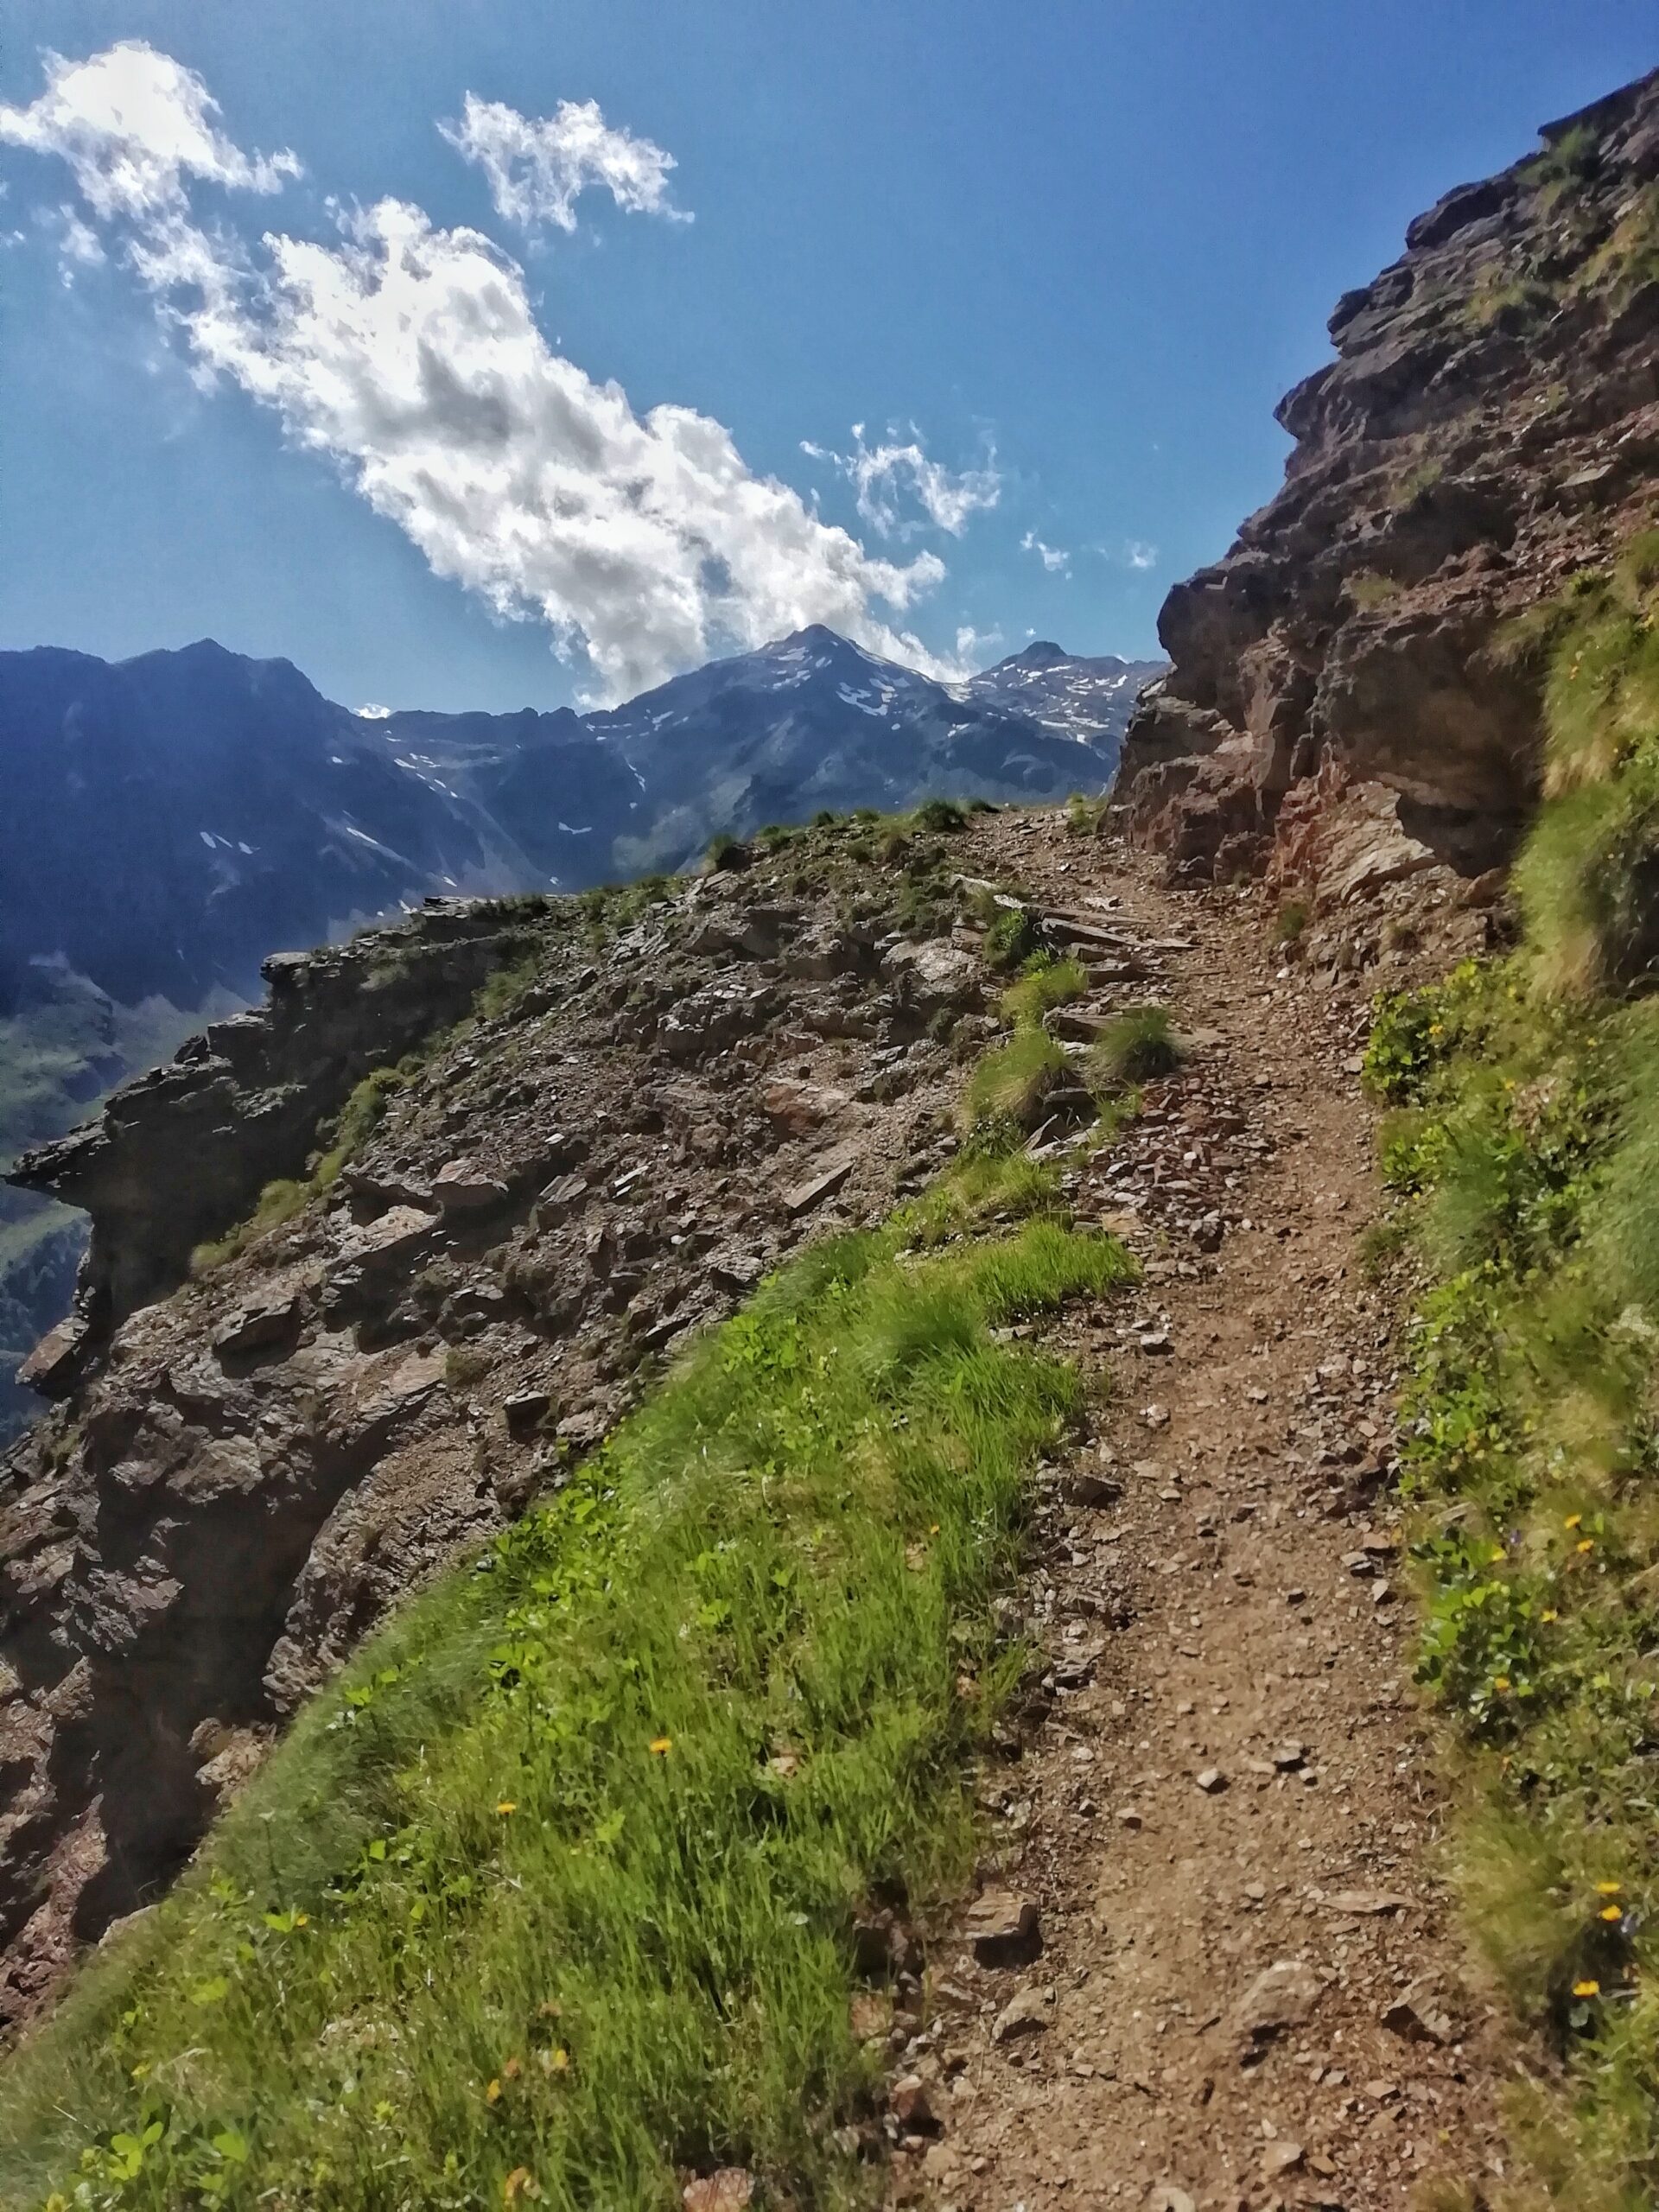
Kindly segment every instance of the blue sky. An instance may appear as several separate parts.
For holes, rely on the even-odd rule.
[[[285,655],[346,702],[503,709],[620,693],[801,612],[950,666],[1052,635],[1077,651],[1148,652],[1163,591],[1225,543],[1278,482],[1286,444],[1270,416],[1279,394],[1328,355],[1323,323],[1338,293],[1398,254],[1406,220],[1449,186],[1519,157],[1538,125],[1655,63],[1652,0],[295,0],[258,10],[210,0],[14,0],[0,74],[4,408],[0,413],[0,645],[60,643],[114,657],[210,634],[241,652]],[[138,41],[174,70],[168,99],[211,96],[212,160],[132,176],[77,107],[82,77],[45,113],[46,48],[73,63]],[[405,247],[418,258],[424,383],[416,421],[385,267]],[[361,214],[391,199],[419,213],[414,242]],[[482,101],[470,157],[439,131]],[[513,167],[512,146],[540,144],[553,169]],[[285,292],[264,232],[289,241]],[[518,209],[491,189],[492,145]],[[258,164],[290,149],[301,175]]]

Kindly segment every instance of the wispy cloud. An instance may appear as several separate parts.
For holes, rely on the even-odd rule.
[[[1130,568],[1136,570],[1148,570],[1156,566],[1159,556],[1158,547],[1141,541],[1131,540],[1126,542],[1123,550],[1123,557]]]
[[[915,429],[904,442],[890,432],[888,441],[873,447],[866,443],[864,424],[853,424],[854,451],[843,454],[805,441],[801,448],[810,458],[830,462],[854,485],[858,514],[881,536],[907,536],[927,524],[959,537],[973,513],[996,506],[1001,493],[1001,479],[991,453],[982,467],[954,472],[929,457]],[[906,515],[905,501],[914,501],[914,511]]]
[[[270,232],[253,253],[194,212],[195,186],[267,194],[300,171],[292,154],[247,155],[219,130],[216,105],[199,75],[138,41],[126,41],[79,64],[48,59],[47,91],[31,106],[0,108],[0,140],[67,161],[97,233],[146,289],[204,385],[226,379],[276,413],[294,443],[330,457],[351,487],[415,543],[435,573],[480,595],[500,616],[545,621],[561,652],[585,654],[597,697],[622,698],[732,645],[748,646],[815,621],[830,624],[879,652],[946,677],[962,672],[893,623],[944,579],[944,564],[931,549],[900,563],[874,553],[776,478],[753,474],[721,423],[689,408],[662,404],[639,415],[617,383],[600,383],[553,349],[535,320],[523,269],[478,230],[435,226],[420,207],[390,198],[344,219],[337,244]],[[996,497],[994,472],[945,472],[927,461],[919,445],[867,449],[859,437],[860,508],[881,532],[895,528],[899,485],[948,533]],[[561,228],[564,172],[514,168],[503,154],[505,182]],[[629,187],[649,207],[663,171],[645,164]],[[601,179],[626,205],[619,169]]]
[[[1031,530],[1027,530],[1020,540],[1021,550],[1034,555],[1047,572],[1069,575],[1071,556],[1069,550],[1047,544]]]
[[[576,230],[576,200],[590,186],[604,188],[626,212],[653,213],[690,222],[690,214],[674,207],[669,197],[669,174],[676,166],[674,157],[652,141],[607,124],[597,101],[561,101],[551,117],[531,119],[504,103],[481,100],[468,92],[460,122],[439,124],[444,138],[485,172],[497,213],[527,231],[549,223],[569,233]]]

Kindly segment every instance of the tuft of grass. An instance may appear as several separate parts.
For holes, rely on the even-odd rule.
[[[1088,796],[1079,791],[1071,793],[1065,802],[1065,816],[1068,834],[1082,837],[1097,837],[1103,835],[1109,817],[1110,802],[1108,795]]]
[[[1056,960],[1038,955],[1029,965],[1029,971],[1003,993],[999,1007],[1002,1020],[1011,1026],[1040,1023],[1048,1011],[1082,997],[1088,989],[1088,973],[1076,959]]]
[[[1060,1046],[1041,1028],[1034,1026],[1019,1030],[1010,1041],[985,1055],[972,1071],[963,1099],[962,1121],[968,1130],[1005,1122],[1026,1132],[1037,1127],[1046,1096],[1069,1078],[1069,1065]]]
[[[684,2171],[747,2166],[770,2201],[849,2207],[868,2194],[847,2133],[868,2116],[881,2062],[855,2038],[858,1922],[876,1899],[918,1911],[966,1879],[975,1853],[966,1769],[1018,1678],[1023,1657],[998,1645],[994,1603],[1019,1562],[1031,1475],[1077,1417],[1079,1384],[1058,1362],[991,1331],[1114,1289],[1134,1272],[1121,1245],[1047,1218],[918,1257],[900,1224],[814,1247],[698,1346],[561,1492],[401,1615],[303,1715],[164,1904],[112,1943],[0,2075],[0,2196],[101,2207],[314,2203],[358,2212],[415,2204],[671,2205]]]
[[[743,870],[751,864],[753,855],[749,847],[729,834],[719,834],[712,839],[707,849],[706,862],[709,871],[715,873]]]
[[[988,920],[983,949],[985,960],[995,969],[1005,972],[1018,969],[1034,956],[1046,949],[1035,915],[1025,906],[1011,906],[996,905]]]
[[[1517,861],[1513,880],[1541,990],[1580,997],[1628,984],[1645,972],[1659,948],[1653,919],[1659,875],[1659,531],[1635,537],[1607,574],[1584,577],[1533,632],[1548,657],[1543,697],[1545,741],[1544,790],[1548,800]]]
[[[955,801],[942,798],[930,798],[915,807],[909,819],[918,831],[948,835],[966,827],[967,816],[965,809]]]
[[[1300,896],[1292,896],[1281,901],[1275,914],[1273,930],[1274,942],[1287,947],[1298,944],[1305,934],[1311,918],[1311,909],[1307,899]]]
[[[1402,589],[1399,582],[1374,570],[1357,569],[1344,578],[1343,589],[1351,604],[1360,612],[1375,611],[1391,603],[1400,596]]]
[[[1167,1008],[1147,1005],[1126,1009],[1115,1016],[1089,1051],[1088,1065],[1091,1082],[1106,1093],[1176,1071],[1185,1056]]]

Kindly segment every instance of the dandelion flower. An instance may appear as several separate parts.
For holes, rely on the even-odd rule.
[[[653,1738],[648,1747],[652,1756],[664,1757],[672,1749],[672,1738],[665,1734]]]
[[[1618,1904],[1611,1904],[1602,1910],[1599,1916],[1604,1922],[1617,1923],[1624,1917],[1622,1909]]]
[[[1553,1609],[1548,1609],[1542,1611],[1540,1618],[1544,1624],[1554,1623],[1559,1618],[1556,1611]]]
[[[1600,1985],[1598,1980],[1588,1979],[1578,1981],[1573,1986],[1573,1993],[1575,1998],[1588,1999],[1600,1995]]]
[[[1582,1522],[1582,1513],[1575,1512],[1566,1516],[1563,1526],[1569,1530],[1578,1528]]]
[[[1511,1686],[1510,1678],[1506,1675],[1499,1675],[1493,1679],[1492,1687],[1495,1691],[1502,1693],[1509,1691]]]
[[[1602,1881],[1596,1884],[1595,1888],[1598,1894],[1608,1897],[1617,1897],[1622,1894],[1623,1884],[1617,1881]]]
[[[493,2078],[487,2084],[485,2090],[486,2101],[493,2106],[499,2101],[502,2094],[502,2083],[499,2078]]]
[[[1580,1541],[1576,1547],[1577,1552],[1580,1554],[1587,1554],[1594,1549],[1594,1540],[1586,1538]]]

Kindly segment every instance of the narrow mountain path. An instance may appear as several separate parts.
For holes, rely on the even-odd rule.
[[[1368,990],[1274,969],[1255,892],[1167,893],[1152,867],[1114,843],[1068,838],[1058,817],[1001,817],[983,834],[994,865],[1042,903],[1134,937],[1150,974],[1090,1001],[1095,1011],[1153,997],[1170,1002],[1196,1046],[1182,1074],[1147,1088],[1146,1115],[1099,1156],[1074,1155],[1073,1205],[1124,1234],[1147,1268],[1133,1305],[1077,1320],[1065,1348],[1109,1389],[1086,1444],[1056,1471],[1027,1613],[1052,1664],[1015,1757],[987,1770],[981,1785],[995,1840],[978,1908],[931,1947],[936,2017],[896,2062],[920,2077],[918,2116],[895,2164],[895,2192],[969,2212],[1120,2204],[1162,2212],[1266,2212],[1272,2207],[1408,2208],[1421,2178],[1502,2172],[1491,2087],[1503,2063],[1498,2014],[1473,1985],[1437,1878],[1441,1805],[1410,1678],[1413,1623],[1390,1519],[1391,1313],[1361,1268],[1356,1241],[1378,1201],[1357,1067]],[[1042,1950],[1020,1965],[983,1963],[1023,1948],[995,1939],[1000,1891],[1036,1904]]]

